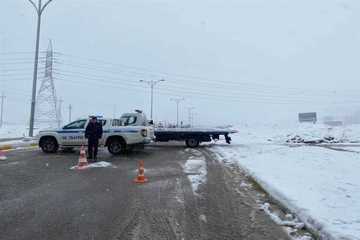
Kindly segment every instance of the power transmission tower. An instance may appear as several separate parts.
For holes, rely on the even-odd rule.
[[[31,137],[33,136],[33,132],[35,119],[35,111],[36,99],[37,79],[38,65],[39,47],[40,39],[41,19],[42,13],[43,13],[45,9],[53,0],[49,0],[44,4],[42,4],[42,0],[38,0],[38,4],[37,4],[32,0],[28,0],[32,5],[35,9],[37,14],[37,30],[36,34],[35,55],[34,65],[33,80],[32,90],[31,109],[30,113],[29,132],[29,136]]]
[[[55,88],[53,76],[53,53],[52,44],[50,40],[49,44],[48,49],[46,53],[45,72],[43,79],[42,79],[40,87],[38,91],[36,102],[36,108],[35,121],[37,125],[44,125],[52,127],[56,126],[60,123],[61,119],[60,120],[58,105]]]
[[[4,100],[6,97],[3,92],[1,96],[0,95],[1,100],[1,104],[0,115],[1,113],[0,118],[0,129],[3,125],[3,116],[4,104]]]
[[[179,127],[179,106],[180,102],[186,100],[183,98],[171,98],[170,101],[174,101],[176,103],[177,107],[177,116],[176,127]]]
[[[70,103],[68,107],[69,119],[69,124],[71,122],[72,114],[72,106]]]

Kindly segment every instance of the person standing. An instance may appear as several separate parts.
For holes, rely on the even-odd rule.
[[[88,124],[85,131],[85,136],[88,140],[88,158],[90,159],[94,159],[92,160],[96,162],[97,156],[99,141],[102,137],[103,132],[102,123],[98,121],[97,120],[96,116],[91,116]]]

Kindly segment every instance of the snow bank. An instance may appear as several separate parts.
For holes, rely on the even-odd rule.
[[[360,124],[353,125],[332,127],[322,124],[296,124],[292,126],[284,127],[279,125],[253,126],[242,126],[234,128],[239,131],[241,136],[240,142],[249,143],[249,142],[256,143],[266,143],[264,142],[273,143],[285,143],[295,137],[299,137],[305,141],[310,141],[325,140],[330,137],[334,139],[333,143],[334,142],[347,143],[360,143]]]
[[[284,136],[288,133],[288,129],[271,128],[255,129],[245,128],[238,128],[240,133],[232,136],[234,145],[226,146],[216,146],[211,148],[223,162],[237,163],[251,174],[268,192],[298,215],[301,220],[307,225],[318,231],[324,239],[360,239],[360,154],[353,152],[337,151],[321,147],[308,146],[290,147],[278,144],[273,144],[274,140],[268,141],[269,136],[280,136],[277,141],[283,143]],[[316,129],[316,126],[293,129],[297,133],[301,130],[304,136],[318,136],[324,132],[323,128]],[[341,135],[345,132],[347,137],[356,138],[357,127],[353,129],[345,128],[333,131]]]
[[[277,214],[273,213],[270,209],[270,205],[269,203],[265,203],[260,206],[260,207],[265,213],[269,215],[274,222],[278,224],[278,225],[291,227],[297,229],[303,229],[305,224],[299,221],[290,214],[287,214],[287,216],[288,220],[282,220]]]
[[[37,145],[37,141],[35,139],[29,138],[22,138],[24,139],[16,140],[6,141],[0,142],[0,149],[6,150],[7,149],[16,149],[28,147],[35,145]]]

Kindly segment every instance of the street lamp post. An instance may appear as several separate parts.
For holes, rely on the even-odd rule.
[[[193,123],[193,110],[196,108],[192,107],[188,107],[188,118],[189,126],[192,127]]]
[[[37,14],[37,24],[36,41],[35,56],[34,65],[33,80],[32,91],[31,108],[30,117],[29,136],[31,137],[33,136],[34,120],[35,113],[36,89],[37,80],[38,64],[39,50],[40,36],[41,22],[41,18],[42,14],[45,9],[53,0],[48,0],[43,6],[42,1],[43,0],[38,0],[37,6],[33,0],[28,0],[32,5],[35,9]]]
[[[150,120],[153,120],[153,93],[154,87],[157,83],[165,81],[164,79],[159,79],[161,80],[138,80],[141,82],[146,83],[150,86],[151,94],[151,107],[150,116]]]
[[[176,127],[179,127],[179,106],[180,102],[186,100],[183,98],[171,98],[170,101],[174,101],[176,103],[177,109],[177,116]]]

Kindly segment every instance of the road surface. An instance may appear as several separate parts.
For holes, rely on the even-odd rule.
[[[78,161],[78,152],[70,153],[45,154],[36,149],[13,151],[7,154],[8,159],[0,162],[0,225],[1,239],[6,240],[39,239],[62,239],[73,240],[104,239],[108,240],[153,239],[189,240],[204,239],[252,239],[273,240],[290,239],[281,226],[276,225],[265,213],[258,208],[254,191],[246,191],[236,187],[240,178],[245,178],[240,171],[236,173],[216,161],[206,147],[196,150],[206,159],[207,181],[200,186],[197,193],[194,192],[188,177],[183,168],[186,161],[193,155],[194,151],[188,151],[181,145],[164,144],[152,146],[123,156],[113,157],[104,150],[100,152],[100,160],[110,162],[115,166],[108,168],[96,168],[79,171],[69,169]],[[145,160],[146,175],[149,179],[149,184],[137,185],[132,182],[136,174],[137,160]]]

